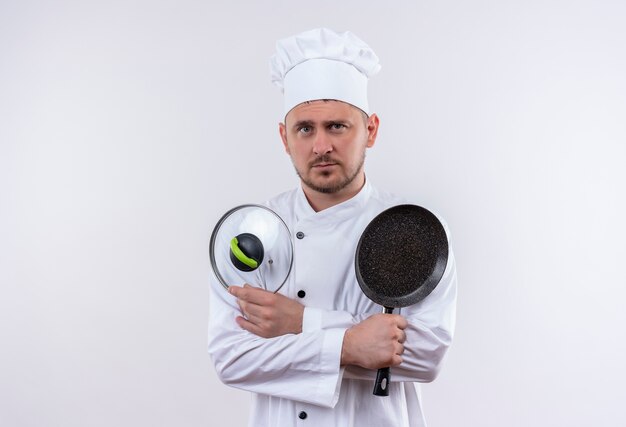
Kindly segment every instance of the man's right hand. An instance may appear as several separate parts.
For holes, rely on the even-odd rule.
[[[402,363],[402,355],[406,338],[405,329],[409,323],[402,316],[391,314],[376,314],[347,330],[344,336],[341,358],[341,365],[355,365],[370,369],[377,369],[385,367],[395,367]]]
[[[265,338],[271,338],[288,334],[298,334],[302,332],[304,305],[283,295],[245,284],[243,287],[235,286],[229,286],[228,291],[237,298],[237,302],[243,315],[236,318],[237,324],[242,328],[258,336]]]

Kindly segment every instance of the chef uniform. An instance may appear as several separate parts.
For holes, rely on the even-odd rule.
[[[240,328],[234,319],[242,314],[235,298],[213,277],[211,281],[209,338],[209,351],[219,377],[224,383],[253,393],[250,427],[320,426],[326,427],[377,426],[409,427],[426,425],[421,408],[419,382],[431,382],[439,371],[443,357],[451,343],[454,328],[456,300],[456,275],[454,255],[450,252],[446,269],[440,282],[431,294],[419,303],[402,309],[400,313],[407,321],[405,349],[401,366],[392,368],[388,397],[379,397],[372,394],[376,372],[355,366],[340,366],[343,338],[347,329],[382,310],[362,293],[355,276],[354,259],[359,238],[370,221],[383,210],[408,201],[376,188],[366,179],[364,187],[351,199],[318,212],[311,207],[302,188],[281,194],[266,204],[286,222],[295,244],[292,273],[279,292],[305,305],[302,332],[265,339]],[[284,82],[286,112],[303,101],[318,99],[339,99],[367,111],[365,88],[368,76],[378,71],[378,60],[369,47],[349,32],[338,34],[325,29],[306,32],[278,42],[278,55],[273,58],[273,76]],[[306,83],[324,78],[335,81],[347,78],[350,82],[320,89]],[[305,65],[291,81],[285,76]]]

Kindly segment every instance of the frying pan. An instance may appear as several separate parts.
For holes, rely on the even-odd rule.
[[[359,239],[355,259],[356,278],[364,294],[374,302],[384,307],[383,313],[392,313],[394,308],[400,308],[415,304],[427,297],[435,288],[441,279],[446,268],[448,256],[448,242],[444,227],[434,214],[421,206],[405,204],[392,207],[382,212],[369,223]],[[373,394],[379,396],[388,396],[389,390],[390,371],[388,367],[378,370]]]

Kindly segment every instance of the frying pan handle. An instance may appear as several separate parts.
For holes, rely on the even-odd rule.
[[[390,367],[385,367],[378,370],[373,393],[376,396],[389,396],[390,371]],[[393,307],[384,307],[383,313],[389,314],[393,313]]]
[[[389,396],[390,367],[388,367],[378,369],[374,390],[373,393],[376,396]]]

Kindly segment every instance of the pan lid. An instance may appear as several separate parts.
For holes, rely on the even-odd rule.
[[[232,285],[240,285],[247,283],[276,293],[286,282],[291,270],[293,262],[293,247],[290,231],[284,221],[272,210],[262,205],[246,204],[231,209],[219,220],[212,233],[209,246],[211,267],[220,283],[226,288]]]
[[[433,213],[421,206],[405,204],[392,207],[382,212],[371,221],[361,235],[357,248],[355,259],[356,276],[361,289],[372,301],[385,307],[403,307],[417,303],[429,295],[441,280],[447,264],[448,254],[448,241],[444,227]]]

